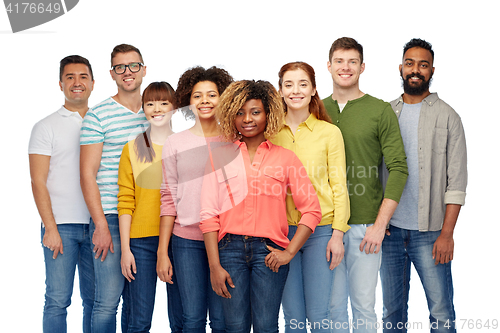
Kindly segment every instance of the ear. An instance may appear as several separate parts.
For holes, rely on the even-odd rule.
[[[281,87],[280,87],[278,91],[280,96],[280,97],[284,98]]]
[[[313,90],[311,96],[315,96],[316,92],[316,88],[313,88]]]
[[[114,76],[114,72],[113,69],[110,69],[110,74],[113,80],[116,81]]]
[[[399,66],[399,72],[402,73],[402,70],[403,66],[401,63]]]
[[[362,74],[364,72],[365,68],[365,63],[362,63],[361,65],[360,74]]]
[[[146,75],[146,66],[143,66],[143,75],[141,76],[145,77]]]
[[[327,68],[331,75],[332,71],[331,67],[331,63],[329,60],[327,63]]]
[[[59,81],[60,90],[63,91],[62,83],[63,82]]]

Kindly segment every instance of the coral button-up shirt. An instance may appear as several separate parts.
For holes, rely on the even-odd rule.
[[[320,205],[314,188],[303,165],[295,154],[289,150],[266,141],[259,146],[251,163],[245,142],[236,141],[235,143],[211,151],[211,159],[204,177],[201,198],[201,220],[200,227],[203,233],[218,231],[219,241],[226,233],[268,238],[278,245],[284,248],[288,247],[288,226],[286,212],[286,196],[291,194],[297,208],[302,214],[299,224],[304,224],[313,231],[322,218]]]

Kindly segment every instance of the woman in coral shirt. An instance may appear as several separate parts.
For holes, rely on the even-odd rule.
[[[282,293],[288,272],[288,264],[314,230],[322,215],[317,196],[301,162],[293,152],[273,144],[267,139],[277,134],[283,124],[284,114],[280,96],[268,81],[239,81],[230,85],[221,97],[216,113],[222,137],[231,144],[211,151],[211,159],[203,181],[201,219],[200,227],[203,233],[209,261],[212,286],[215,292],[223,298],[223,306],[227,332],[250,332],[252,324],[254,333],[278,331],[278,317]],[[295,235],[290,241],[287,237],[288,229],[285,200],[288,189],[302,215]]]

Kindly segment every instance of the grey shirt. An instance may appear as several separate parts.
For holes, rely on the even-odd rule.
[[[404,104],[399,117],[399,123],[405,151],[407,158],[408,171],[409,173],[405,187],[398,205],[391,219],[390,224],[402,229],[413,230],[418,230],[418,217],[419,177],[418,148],[418,129],[420,113],[422,103],[416,104]]]
[[[418,231],[436,231],[441,230],[447,204],[455,204],[464,205],[465,201],[467,181],[467,164],[466,141],[463,127],[460,117],[450,106],[440,99],[435,92],[423,99],[418,126],[418,166],[419,170],[418,221]],[[399,119],[404,104],[402,96],[390,103]]]

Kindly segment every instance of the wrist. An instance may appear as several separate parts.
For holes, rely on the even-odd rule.
[[[333,229],[333,230],[332,234],[331,239],[336,240],[343,240],[344,232],[341,231],[337,229]]]

